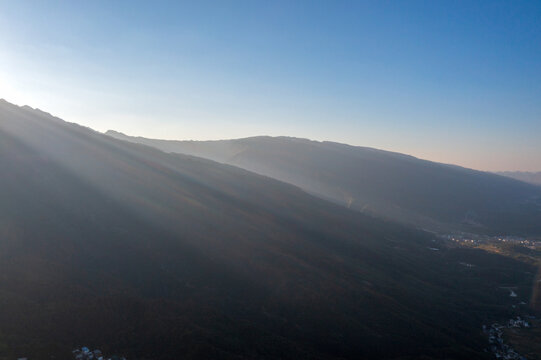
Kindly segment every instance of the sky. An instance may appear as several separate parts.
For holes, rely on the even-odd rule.
[[[532,1],[234,1],[50,1],[0,0],[0,97],[17,104],[35,107],[67,120],[101,131],[112,129],[132,135],[166,139],[222,139],[264,135],[283,135],[340,142],[400,152],[426,159],[490,171],[541,171],[541,1]]]

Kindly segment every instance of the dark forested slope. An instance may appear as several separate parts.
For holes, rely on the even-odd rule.
[[[479,330],[482,322],[505,314],[509,306],[497,286],[504,284],[522,285],[531,281],[532,268],[514,261],[479,252],[442,248],[437,252],[428,248],[435,245],[430,235],[360,214],[309,195],[295,187],[233,167],[193,157],[172,155],[141,145],[122,142],[27,107],[18,107],[0,100],[0,346],[0,358],[69,358],[70,349],[84,344],[134,359],[220,358],[241,359],[266,358],[419,358],[484,358],[485,340]],[[459,263],[465,260],[479,264],[475,270],[465,271]]]

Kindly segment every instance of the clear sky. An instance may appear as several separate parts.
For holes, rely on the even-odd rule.
[[[423,158],[485,170],[518,170],[541,171],[541,1],[310,1],[127,1],[0,1],[0,97],[20,105],[27,104],[100,131],[114,129],[132,135],[173,139],[217,139],[264,135],[284,135],[329,140],[402,152]]]

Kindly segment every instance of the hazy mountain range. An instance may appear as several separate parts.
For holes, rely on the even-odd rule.
[[[69,359],[71,350],[84,344],[133,359],[211,358],[216,359],[335,359],[339,358],[454,359],[490,358],[480,325],[497,318],[510,316],[511,297],[499,287],[513,285],[521,298],[529,299],[536,267],[482,251],[446,247],[428,233],[362,214],[311,195],[294,186],[238,168],[187,155],[168,154],[148,146],[129,143],[59,119],[41,111],[0,101],[0,348],[0,359],[17,357]],[[486,175],[494,186],[505,182],[513,190],[502,194],[506,202],[515,193],[529,197],[534,188],[515,181]],[[274,142],[326,147],[348,153],[352,149],[336,144],[314,144],[302,140],[264,139],[272,152]],[[421,178],[434,177],[430,166],[444,169],[447,174],[463,174],[485,178],[483,174],[422,162],[428,168]],[[421,168],[416,159],[363,149],[368,154]]]
[[[120,139],[152,146],[167,152],[193,155],[236,166],[295,185],[313,194],[350,208],[436,231],[450,231],[459,230],[505,234],[541,234],[541,188],[505,177],[446,164],[432,162],[397,153],[330,142],[320,142],[288,137],[256,137],[234,140],[206,141],[172,141],[130,137],[114,131],[107,131],[108,135]]]
[[[537,185],[541,185],[541,172],[532,172],[512,171],[507,171],[503,172],[497,172],[497,174],[504,176],[505,176],[516,179],[522,181]]]

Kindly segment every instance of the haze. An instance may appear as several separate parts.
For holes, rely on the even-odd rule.
[[[0,16],[0,96],[19,105],[27,104],[44,109],[56,115],[101,131],[113,129],[132,135],[166,139],[223,139],[262,135],[284,135],[361,145],[400,152],[435,161],[492,171],[541,171],[541,102],[540,2],[376,2],[369,4],[357,2],[200,2],[189,4],[174,2],[83,2],[1,1]]]
[[[541,8],[541,2],[459,1],[0,1],[0,359],[101,360],[253,360],[329,360],[333,359],[399,360],[541,360]]]

